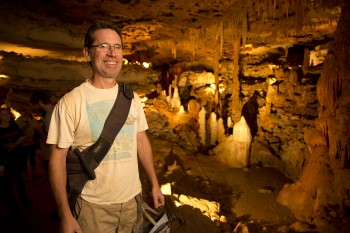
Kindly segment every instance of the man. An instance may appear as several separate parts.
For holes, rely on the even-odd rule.
[[[36,175],[36,152],[40,147],[40,139],[46,139],[46,135],[43,128],[41,123],[33,117],[31,110],[27,107],[24,107],[21,112],[21,115],[16,119],[16,123],[20,128],[25,135],[26,136],[21,145],[20,150],[23,157],[22,163],[23,161],[22,167],[26,178],[30,180],[34,180]],[[28,167],[28,162],[29,160],[30,167]]]
[[[30,207],[32,205],[28,199],[25,183],[23,177],[23,162],[26,158],[21,153],[20,149],[23,142],[25,138],[25,136],[19,127],[15,122],[14,117],[10,109],[11,108],[0,108],[0,164],[2,163],[4,166],[4,186],[1,187],[1,192],[5,194],[6,202],[8,209],[9,215],[16,214],[18,210],[18,205],[16,197],[17,196],[14,187],[16,187],[18,196],[20,199],[22,206],[26,208]]]
[[[45,141],[46,141],[47,135],[49,128],[51,117],[54,107],[54,105],[51,100],[50,96],[44,91],[37,91],[32,94],[30,98],[30,102],[32,106],[32,111],[36,114],[41,115],[39,116],[43,115],[43,124],[45,132],[45,134],[43,137],[44,141],[41,144],[41,155],[43,162],[44,168],[46,172],[47,175],[48,173],[48,164],[50,153],[49,149],[49,145],[47,145]]]
[[[164,204],[164,197],[160,190],[153,163],[153,158],[151,146],[145,131],[148,127],[140,100],[136,92],[132,101],[129,114],[125,124],[117,136],[111,148],[101,163],[95,170],[96,178],[87,182],[76,204],[74,214],[70,211],[66,193],[66,156],[69,147],[77,148],[81,151],[95,142],[98,138],[102,130],[104,122],[112,107],[118,92],[118,86],[116,82],[116,78],[122,67],[122,43],[121,34],[117,26],[110,22],[98,20],[93,23],[86,33],[83,52],[86,59],[91,65],[93,73],[91,78],[64,96],[56,105],[51,120],[47,143],[52,144],[49,165],[49,171],[51,183],[61,219],[61,233],[83,232],[88,233],[105,233],[109,232],[130,233],[136,221],[137,213],[137,205],[135,196],[141,192],[141,185],[138,167],[138,158],[145,169],[151,182],[153,199],[155,209]]]

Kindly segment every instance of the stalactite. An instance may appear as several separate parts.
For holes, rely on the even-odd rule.
[[[288,20],[289,14],[289,0],[286,0],[285,7],[286,13],[286,17]]]
[[[348,166],[349,158],[350,153],[349,152],[350,146],[349,145],[350,141],[348,139],[347,141],[342,143],[340,150],[339,150],[341,154],[340,155],[340,164],[342,168],[344,168]]]
[[[248,26],[247,11],[246,7],[243,11],[242,16],[242,46],[244,49],[246,42],[247,38]]]
[[[173,57],[175,60],[177,56],[176,52],[177,54],[177,49],[175,43],[172,47],[172,51]]]
[[[303,71],[307,71],[309,66],[310,53],[308,49],[306,47],[304,50],[304,51],[303,68],[302,66],[303,70]]]
[[[223,55],[223,51],[224,35],[224,23],[225,22],[221,21],[220,26],[220,52],[221,56]]]
[[[218,112],[219,94],[219,69],[220,51],[217,49],[216,48],[214,59],[214,68],[215,86],[214,100],[215,106],[215,111]]]
[[[294,27],[297,33],[299,33],[301,32],[303,28],[304,14],[304,0],[296,0],[295,5],[295,18]]]
[[[320,104],[324,110],[321,114],[327,116],[331,116],[335,114],[335,110],[337,101],[338,100],[338,96],[341,90],[341,79],[337,65],[335,61],[334,55],[330,55],[326,58],[324,67],[321,76],[317,85],[317,96],[319,100]]]
[[[189,32],[190,41],[192,49],[192,55],[194,59],[195,55],[195,53],[197,46],[198,40],[199,36],[198,38],[198,33],[195,29],[191,28],[190,27]]]
[[[215,31],[214,31],[216,35],[216,43],[218,43],[218,46],[215,46],[215,53],[213,57],[214,61],[213,62],[214,73],[215,81],[215,88],[214,97],[215,109],[216,113],[218,109],[219,97],[218,89],[219,81],[219,62],[221,55],[222,57],[223,41],[223,21],[219,22],[221,23],[215,25]]]
[[[232,109],[232,113],[231,115],[233,122],[238,122],[241,116],[241,105],[239,96],[240,92],[239,73],[239,61],[240,45],[240,41],[239,37],[237,37],[233,39],[233,51],[234,55],[233,60],[234,64],[234,68],[232,76],[233,80],[232,101],[231,107]]]
[[[240,92],[239,73],[239,61],[240,47],[240,43],[242,36],[242,32],[240,23],[242,18],[238,14],[236,17],[232,17],[230,24],[232,28],[233,33],[232,34],[233,58],[233,62],[232,83],[233,83],[232,87],[231,108],[231,118],[235,123],[239,121],[241,114]]]
[[[271,19],[273,18],[273,3],[272,5],[271,1],[267,0],[266,3],[267,3],[268,11],[268,18]]]
[[[250,2],[249,7],[248,15],[253,15],[253,2],[254,1]]]

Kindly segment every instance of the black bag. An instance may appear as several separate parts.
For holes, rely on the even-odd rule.
[[[167,214],[164,210],[162,211],[157,211],[153,209],[146,203],[144,201],[140,193],[134,198],[136,199],[138,208],[137,221],[134,227],[133,232],[134,233],[170,233],[170,229],[171,223],[175,218],[175,216],[170,214]]]
[[[130,86],[124,83],[119,83],[119,91],[115,102],[106,120],[101,134],[98,140],[91,146],[81,151],[77,149],[68,151],[66,159],[67,181],[67,195],[70,208],[73,211],[78,197],[81,193],[83,188],[87,181],[95,179],[95,175],[94,171],[98,166],[108,152],[115,138],[126,121],[130,108],[131,102],[133,98],[133,91]]]

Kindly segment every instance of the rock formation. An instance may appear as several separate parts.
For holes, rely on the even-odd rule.
[[[319,114],[315,122],[315,130],[305,132],[305,141],[309,149],[309,157],[300,177],[294,184],[288,185],[279,193],[279,201],[292,209],[299,220],[315,226],[322,232],[334,232],[338,230],[332,224],[334,220],[329,218],[330,213],[336,205],[338,210],[335,215],[339,219],[343,218],[346,213],[350,200],[349,195],[350,191],[349,150],[350,137],[349,116],[349,95],[350,65],[348,59],[350,55],[349,40],[350,42],[350,6],[349,2],[345,2],[340,20],[332,42],[329,49],[320,78],[317,84],[317,94],[319,102],[318,112]]]

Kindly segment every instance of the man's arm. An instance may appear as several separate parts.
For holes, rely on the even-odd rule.
[[[44,130],[44,128],[42,124],[40,124],[37,120],[33,120],[33,122],[32,122],[34,130],[39,134],[43,141],[46,141],[47,135]]]
[[[66,167],[66,156],[69,148],[58,148],[57,145],[50,145],[51,152],[49,162],[49,176],[52,190],[56,202],[61,223],[61,228],[60,233],[82,232],[79,225],[73,216],[69,207],[67,196],[66,184],[67,180]]]
[[[156,208],[160,207],[160,203],[163,207],[164,205],[164,196],[161,192],[156,174],[154,167],[152,149],[149,140],[145,131],[142,131],[137,133],[137,145],[138,157],[148,176],[152,185],[152,192],[154,204],[155,209]]]

